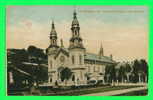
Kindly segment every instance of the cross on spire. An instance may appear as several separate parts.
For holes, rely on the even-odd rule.
[[[74,19],[78,17],[76,17],[77,15],[76,10],[76,6],[74,4],[74,8],[73,17]]]
[[[77,17],[77,15],[76,10],[74,10],[73,17],[75,20]]]
[[[52,29],[56,28],[55,27],[54,24],[54,20],[52,20]]]

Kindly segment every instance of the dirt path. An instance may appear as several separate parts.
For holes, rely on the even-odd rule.
[[[144,90],[148,88],[146,87],[135,87],[137,88],[133,88],[127,89],[117,90],[105,92],[99,93],[95,93],[83,95],[81,96],[108,96],[117,95],[130,92],[135,91]]]

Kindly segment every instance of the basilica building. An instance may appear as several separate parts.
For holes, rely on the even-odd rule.
[[[67,81],[67,85],[84,85],[88,83],[88,81],[92,80],[96,80],[96,81],[100,80],[103,82],[104,82],[104,78],[105,70],[106,65],[111,64],[115,64],[116,62],[112,59],[112,55],[108,57],[109,56],[104,56],[104,54],[103,47],[99,48],[99,53],[96,54],[92,53],[88,53],[86,49],[83,44],[83,38],[81,37],[80,30],[79,22],[77,18],[77,14],[76,11],[74,11],[73,16],[73,20],[71,26],[71,31],[72,35],[69,41],[69,47],[64,47],[63,42],[63,40],[61,40],[61,44],[60,47],[57,43],[57,39],[58,39],[57,35],[58,33],[56,32],[54,22],[52,22],[52,26],[50,34],[50,44],[48,48],[46,49],[48,57],[48,84],[57,85],[64,85],[64,81],[61,80],[61,71],[65,68],[66,68],[70,69],[72,73],[70,77]]]

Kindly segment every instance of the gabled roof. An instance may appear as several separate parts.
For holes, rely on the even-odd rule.
[[[91,53],[86,53],[85,58],[85,60],[89,60],[102,62],[111,63],[117,63],[109,57],[105,56],[101,56],[101,57],[95,54]]]
[[[54,58],[56,59],[60,53],[61,51],[64,55],[69,56],[69,54],[68,49],[64,48],[59,48]]]

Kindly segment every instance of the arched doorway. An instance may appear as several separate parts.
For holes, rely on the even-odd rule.
[[[69,85],[70,81],[71,79],[72,81],[72,77],[73,73],[70,68],[66,67],[60,71],[60,78],[62,83],[63,81],[66,86],[68,82]],[[74,76],[73,78],[75,78]]]
[[[75,82],[75,75],[72,75],[72,81]]]
[[[62,67],[60,67],[57,69],[58,81],[61,81],[61,71],[65,68],[61,66]]]

